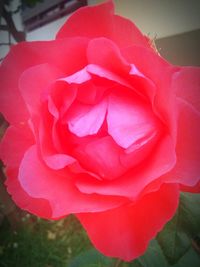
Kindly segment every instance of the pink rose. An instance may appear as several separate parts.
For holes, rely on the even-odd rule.
[[[1,111],[10,125],[5,134],[1,143],[1,157],[6,167],[7,179],[6,183],[8,191],[19,207],[44,218],[55,219],[74,213],[83,225],[95,247],[107,256],[118,257],[128,261],[140,256],[146,250],[148,243],[172,217],[177,209],[180,190],[199,191],[200,167],[200,148],[199,144],[200,128],[200,68],[172,66],[157,54],[151,46],[149,39],[140,32],[132,22],[113,13],[113,1],[108,1],[100,5],[80,9],[70,17],[58,33],[55,41],[24,42],[14,46],[0,67],[1,90],[0,95]]]

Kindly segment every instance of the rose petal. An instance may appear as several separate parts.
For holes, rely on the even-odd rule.
[[[143,35],[135,25],[134,23],[129,20],[119,16],[114,15],[114,6],[112,1],[107,1],[103,3],[95,6],[90,6],[78,9],[66,22],[61,28],[57,35],[57,38],[61,38],[79,36],[83,36],[91,38],[100,37],[106,37],[112,40],[117,43],[120,47],[127,46],[132,44],[136,44],[147,47],[151,47],[148,38],[144,37]]]
[[[56,118],[54,119],[58,120],[60,116],[61,120],[62,118],[74,101],[77,95],[77,86],[75,85],[69,85],[66,81],[62,80],[58,80],[51,84],[51,85],[47,93],[46,99],[47,97],[48,101],[48,108],[49,112]]]
[[[37,116],[32,119],[32,123],[34,128],[35,135],[38,152],[44,161],[47,165],[49,167],[56,170],[62,169],[68,165],[72,164],[77,160],[68,154],[68,151],[64,151],[64,147],[62,150],[57,150],[58,146],[60,146],[63,140],[59,140],[59,145],[56,139],[55,141],[56,133],[57,121],[56,119],[51,117],[51,116],[45,108],[43,105],[43,108],[40,114],[40,117]],[[64,142],[65,144],[65,139]]]
[[[79,84],[77,96],[77,101],[78,101],[84,104],[94,104],[99,100],[102,95],[101,92],[97,92],[97,90],[95,86],[91,80],[89,81],[84,83],[80,85]]]
[[[153,181],[160,177],[164,174],[170,171],[174,166],[176,162],[176,156],[173,142],[170,136],[166,136],[161,138],[155,147],[153,153],[148,156],[146,160],[145,160],[135,168],[126,173],[119,178],[112,181],[101,181],[95,180],[90,177],[84,177],[80,175],[77,179],[76,184],[80,191],[88,194],[95,193],[105,195],[113,195],[124,196],[128,197],[133,200],[137,199],[144,188]]]
[[[120,158],[122,165],[128,167],[129,169],[139,164],[144,160],[147,158],[147,157],[152,151],[154,147],[158,141],[160,136],[159,137],[159,133],[153,132],[154,133],[150,133],[149,136],[144,136],[146,137],[138,142],[139,143],[134,144],[121,153]]]
[[[132,204],[128,204],[118,208],[98,213],[86,213],[76,215],[86,230],[94,246],[105,255],[111,257],[117,257],[127,261],[133,260],[133,259],[138,257],[144,253],[150,240],[155,237],[165,224],[171,219],[175,212],[178,205],[179,193],[178,186],[171,184],[161,186],[159,191],[151,193],[143,197],[143,198]]]
[[[49,64],[41,64],[43,65],[38,65],[30,68],[23,72],[23,73],[20,78],[19,85],[20,91],[27,107],[31,114],[32,113],[37,113],[41,104],[41,99],[44,92],[48,87],[53,82],[64,75],[63,72],[54,66]]]
[[[63,168],[74,163],[75,161],[76,163],[76,159],[70,156],[71,155],[63,154],[55,154],[51,155],[46,155],[44,156],[43,154],[43,157],[47,165],[48,166],[53,169],[56,170],[62,169]]]
[[[80,38],[70,38],[59,40],[35,42],[22,42],[12,47],[10,52],[0,66],[1,87],[0,96],[0,110],[11,124],[18,124],[27,120],[28,118],[28,113],[24,102],[17,86],[20,77],[23,71],[35,65],[47,63],[51,64],[60,69],[67,75],[71,74],[82,68],[87,64],[86,53],[86,49],[88,41],[86,38]]]
[[[74,152],[76,157],[79,161],[79,162],[85,169],[95,173],[99,175],[102,178],[109,180],[111,180],[123,174],[126,170],[126,168],[121,164],[120,159],[120,154],[122,151],[115,143],[110,136],[106,136],[106,137],[99,138],[93,141],[92,140],[90,141],[86,144],[81,145],[76,148]]]
[[[157,131],[156,119],[149,107],[144,103],[128,97],[111,95],[109,98],[108,111],[107,118],[108,128],[108,132],[119,145],[124,148],[127,148],[133,144],[144,138],[151,133]]]
[[[193,105],[199,112],[200,110],[200,68],[196,67],[181,67],[180,71],[176,73],[173,77],[173,82],[172,86],[175,91],[177,95],[185,100],[189,103]]]
[[[200,193],[200,180],[196,185],[191,187],[182,185],[180,185],[180,190],[184,192],[196,193]]]
[[[65,81],[70,84],[81,84],[91,79],[91,77],[89,73],[87,72],[86,68],[84,68],[80,70],[71,75],[61,79],[59,79]]]
[[[22,209],[23,209],[40,217],[47,219],[52,219],[52,213],[50,205],[48,201],[44,199],[40,198],[33,198],[28,195],[22,188],[17,178],[18,174],[18,169],[12,169],[7,168],[6,171],[7,180],[6,181],[7,190],[16,204]]]
[[[91,196],[91,195],[84,194],[80,193],[72,183],[71,179],[69,175],[66,171],[55,171],[45,166],[38,158],[36,147],[32,146],[26,153],[24,157],[20,166],[19,173],[19,180],[22,187],[25,192],[29,195],[34,198],[40,198],[48,200],[51,206],[52,212],[52,218],[56,217],[55,218],[66,215],[70,213],[84,212],[88,212],[92,210],[95,212],[101,211],[116,207],[123,204],[127,200],[124,198],[99,196],[95,194]]]
[[[156,87],[154,88],[157,90],[151,90],[154,97],[149,97],[152,101],[152,107],[154,111],[168,128],[175,138],[176,132],[177,111],[175,99],[175,88],[171,87],[171,84],[173,76],[180,68],[173,67],[154,51],[146,48],[133,45],[129,47],[122,49],[122,54],[128,62],[133,63],[137,68],[147,79],[151,80]],[[140,88],[143,90],[143,87]]]
[[[25,125],[20,125],[20,127],[10,126],[9,127],[3,137],[0,144],[0,157],[3,161],[6,166],[8,166],[13,169],[18,167],[22,159],[25,152],[34,142],[34,138],[30,129],[28,125],[24,124]]]
[[[88,45],[87,53],[88,63],[90,64],[94,64],[102,67],[108,70],[111,70],[112,72],[120,74],[122,76],[130,71],[130,66],[128,62],[123,58],[117,45],[108,39],[104,38],[97,38],[91,40]]]
[[[32,198],[27,194],[25,192],[21,187],[17,178],[18,174],[18,168],[21,161],[26,151],[34,142],[32,134],[28,125],[24,124],[19,127],[11,126],[8,128],[1,142],[0,149],[0,156],[6,166],[6,181],[5,183],[7,187],[7,191],[11,194],[12,198],[19,207],[41,217],[51,219],[51,209],[49,204],[47,200],[42,199],[38,199]]]
[[[90,64],[87,66],[87,70],[89,73],[101,78],[107,78],[105,79],[109,81],[104,81],[106,80],[102,79],[102,82],[104,82],[104,86],[110,88],[108,87],[112,87],[111,86],[109,82],[110,81],[112,81],[116,83],[115,85],[113,82],[112,86],[119,84],[127,87],[133,89],[132,85],[125,79],[119,75],[104,68],[100,66],[94,64]]]
[[[84,137],[84,136],[96,134],[99,130],[103,123],[106,114],[107,106],[107,101],[105,100],[97,104],[92,106],[79,104],[75,105],[71,110],[71,112],[68,118],[68,124],[70,131],[80,137]]]
[[[177,162],[173,169],[167,175],[163,177],[164,180],[169,181],[173,181],[182,184],[186,186],[195,187],[200,180],[200,147],[199,143],[200,129],[200,113],[195,109],[191,106],[182,100],[180,98],[178,102],[180,108],[180,112],[178,122],[177,143],[176,150],[177,158]]]
[[[111,23],[113,12],[114,6],[112,2],[110,1],[106,1],[105,3],[95,6],[84,7],[79,9],[70,16],[66,22],[61,28],[57,34],[56,38],[61,38],[72,37],[76,36],[95,37],[107,35],[110,33],[112,27],[110,21]],[[92,25],[96,25],[93,28]]]

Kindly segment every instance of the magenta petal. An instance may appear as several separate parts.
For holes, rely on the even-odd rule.
[[[49,167],[56,170],[62,169],[68,165],[73,164],[76,160],[71,156],[61,150],[57,150],[58,145],[61,146],[60,141],[59,144],[55,138],[56,136],[56,129],[57,123],[56,125],[56,120],[51,118],[50,114],[49,114],[43,110],[42,116],[41,116],[44,120],[40,119],[42,118],[35,117],[32,121],[34,125],[36,139],[37,147],[41,157],[47,165]]]
[[[106,180],[112,180],[117,177],[118,177],[123,174],[126,170],[126,168],[121,164],[120,159],[120,154],[122,151],[113,140],[110,136],[106,136],[106,137],[99,138],[95,140],[91,140],[88,144],[84,145],[84,144],[77,147],[74,152],[76,156],[79,160],[80,164],[85,167],[86,170],[89,170],[97,174],[102,178]]]
[[[199,112],[200,110],[200,68],[198,67],[181,67],[180,71],[176,73],[173,77],[173,81],[172,86],[175,91],[177,95],[178,96],[185,100],[189,103],[193,105]]]
[[[104,120],[107,108],[107,102],[108,101],[104,100],[99,103],[95,105],[91,106],[86,105],[78,104],[73,107],[72,108],[72,112],[69,117],[68,120],[68,124],[70,131],[80,137],[96,134],[102,125]]]
[[[108,81],[112,81],[124,86],[128,87],[129,88],[133,89],[132,85],[125,79],[119,75],[105,68],[98,65],[93,64],[89,64],[87,67],[87,71],[92,74],[102,78],[106,78]]]
[[[60,79],[61,81],[65,81],[70,84],[81,84],[85,82],[90,80],[91,78],[90,74],[88,73],[86,68],[84,68],[79,71],[78,71],[71,75],[64,78]]]
[[[77,179],[76,184],[80,191],[88,194],[95,193],[105,195],[115,195],[128,197],[133,200],[137,199],[140,195],[144,188],[149,184],[156,179],[169,172],[175,165],[176,161],[176,157],[174,145],[171,137],[167,136],[166,137],[162,137],[155,147],[153,153],[149,155],[149,157],[136,167],[131,170],[120,177],[112,181],[103,181],[103,182],[89,178],[85,179],[84,177]]]
[[[77,160],[72,157],[68,155],[64,154],[53,154],[55,155],[46,156],[48,155],[44,156],[44,159],[47,165],[51,168],[57,170],[61,169],[67,166],[67,165],[74,164],[72,163],[77,162],[75,161]]]
[[[58,78],[62,77],[64,73],[54,66],[47,64],[43,64],[41,65],[35,66],[28,69],[21,76],[19,84],[21,93],[23,97],[27,107],[31,113],[37,113],[40,105],[41,104],[40,102],[44,93],[48,86]]]
[[[32,146],[25,154],[19,169],[19,178],[20,184],[25,192],[32,198],[40,198],[48,200],[50,204],[52,211],[52,218],[56,218],[62,216],[64,216],[70,213],[84,212],[88,212],[92,210],[95,212],[101,211],[116,207],[122,205],[126,200],[125,198],[100,196],[95,194],[96,195],[91,195],[83,194],[73,185],[72,180],[69,173],[65,170],[61,171],[55,171],[50,169],[41,162],[38,157],[36,147]]]
[[[25,121],[28,119],[28,112],[18,87],[18,83],[21,75],[24,71],[33,66],[46,63],[51,64],[60,69],[67,75],[71,74],[82,68],[87,64],[86,53],[86,48],[89,41],[85,38],[74,37],[76,38],[70,38],[59,40],[35,42],[23,42],[11,47],[11,50],[0,66],[1,87],[0,94],[0,110],[10,123],[15,125]],[[68,63],[66,65],[66,58]]]
[[[147,248],[149,241],[156,236],[156,235],[169,220],[171,219],[175,212],[178,205],[179,193],[178,186],[173,184],[166,184],[161,187],[159,191],[148,194],[136,202],[128,204],[118,208],[98,213],[88,213],[78,214],[77,216],[86,230],[94,246],[105,255],[111,257],[117,257],[126,261],[132,260],[143,254]]]
[[[28,195],[23,189],[20,184],[17,175],[18,177],[18,169],[10,170],[12,169],[7,168],[6,171],[7,180],[6,181],[7,190],[16,204],[22,209],[23,209],[40,217],[48,219],[52,219],[52,211],[49,203],[47,200],[40,198],[33,198]]]
[[[134,99],[130,99],[129,97],[111,95],[109,98],[108,111],[107,118],[108,128],[108,132],[119,145],[124,148],[127,148],[141,139],[153,132],[156,132],[157,130],[155,117],[149,107],[143,103]]]
[[[90,64],[94,64],[102,67],[108,70],[111,70],[112,72],[120,74],[121,76],[125,73],[128,73],[130,70],[130,66],[128,62],[123,58],[117,45],[108,39],[104,38],[97,38],[91,40],[88,45],[87,53],[88,63]]]
[[[182,184],[186,186],[195,187],[200,180],[200,146],[199,142],[200,132],[200,113],[190,105],[183,101],[184,100],[179,99],[178,103],[180,108],[180,112],[178,120],[177,144],[176,146],[177,162],[173,169],[167,175],[163,177],[164,180],[176,182]]]
[[[62,118],[74,101],[77,95],[77,86],[75,85],[69,85],[66,81],[62,80],[56,80],[55,82],[51,84],[51,86],[48,91],[47,94],[46,98],[48,98],[48,109],[50,113],[54,116],[57,121],[60,116]]]
[[[163,122],[163,123],[167,125],[173,135],[175,135],[176,124],[177,116],[176,118],[177,113],[177,109],[175,99],[175,88],[171,87],[173,75],[180,69],[171,65],[161,57],[154,51],[150,49],[147,49],[143,47],[133,45],[122,50],[122,54],[130,64],[134,64],[137,68],[148,80],[152,81],[154,87],[151,91],[152,95],[150,98],[152,101],[152,108],[157,115]],[[140,89],[143,90],[143,88],[141,85]]]
[[[21,127],[9,126],[1,141],[0,146],[0,157],[3,161],[5,165],[9,167],[10,169],[17,168],[18,168],[19,165],[23,157],[25,152],[34,142],[34,138],[30,129],[28,125],[24,124],[19,126]]]

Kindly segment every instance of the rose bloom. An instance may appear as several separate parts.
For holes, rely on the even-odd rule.
[[[113,1],[109,1],[96,6],[81,8],[70,17],[57,34],[56,41],[23,42],[13,47],[1,65],[0,70],[1,89],[0,94],[1,111],[10,125],[1,141],[1,157],[5,165],[7,190],[19,207],[38,216],[49,219],[58,219],[74,213],[86,230],[94,246],[105,255],[129,261],[144,253],[150,241],[174,215],[178,205],[180,191],[198,192],[200,175],[200,148],[199,144],[200,128],[200,69],[193,67],[182,67],[174,66],[167,62],[152,48],[151,41],[141,33],[131,21],[114,14]]]

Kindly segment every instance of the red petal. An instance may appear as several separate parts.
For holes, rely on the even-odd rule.
[[[51,168],[56,170],[61,169],[75,162],[76,160],[67,153],[67,150],[65,153],[64,149],[60,150],[56,149],[61,145],[63,140],[57,140],[57,131],[56,127],[58,127],[58,124],[56,119],[52,117],[49,113],[45,108],[44,104],[43,107],[40,117],[36,116],[31,120],[34,130],[37,145],[38,151],[40,155],[47,165]],[[64,140],[65,144],[66,140]]]
[[[180,185],[180,190],[184,192],[196,193],[200,193],[200,180],[195,186],[191,187],[186,186],[182,185]]]
[[[89,177],[85,178],[80,176],[79,177],[76,182],[76,184],[80,191],[88,194],[95,193],[105,195],[116,195],[129,197],[131,199],[137,199],[142,191],[147,185],[161,176],[166,173],[173,168],[176,162],[176,157],[175,152],[174,145],[170,137],[166,136],[167,137],[162,137],[160,141],[155,145],[155,149],[150,154],[142,163],[117,179],[110,181],[100,181],[92,179]]]
[[[89,64],[87,67],[87,70],[89,73],[102,78],[106,78],[107,81],[104,81],[104,79],[102,79],[102,82],[106,84],[104,86],[108,85],[107,86],[109,87],[109,83],[107,82],[111,81],[115,82],[119,84],[127,87],[133,89],[132,85],[125,79],[119,75],[104,68],[98,65],[93,64]],[[113,82],[112,86],[117,84],[115,84]],[[100,84],[101,86],[101,83]]]
[[[120,205],[126,201],[126,199],[117,197],[107,197],[103,196],[82,194],[72,183],[71,178],[66,170],[60,171],[55,171],[45,166],[38,158],[36,148],[35,146],[32,146],[26,153],[22,161],[19,171],[19,180],[22,187],[27,194],[34,198],[40,198],[48,200],[51,206],[52,210],[52,217],[55,218],[71,213],[96,211],[96,212],[105,210],[116,207]]]
[[[70,85],[65,81],[61,80],[57,80],[56,82],[52,84],[48,93],[49,95],[47,96],[48,100],[48,108],[50,113],[57,119],[59,118],[59,112],[60,114],[61,119],[62,118],[75,99],[77,95],[77,86],[75,85]]]
[[[41,64],[43,65],[39,65],[29,68],[21,75],[19,83],[20,91],[27,107],[31,113],[38,113],[41,102],[42,97],[49,86],[57,79],[63,76],[63,72],[54,66],[49,64]]]
[[[180,100],[179,101],[180,112],[178,122],[177,144],[176,149],[177,159],[177,163],[172,171],[167,174],[167,175],[162,178],[165,180],[180,183],[186,186],[195,187],[200,180],[200,146],[199,142],[200,132],[200,113],[191,106],[184,102]]]
[[[3,161],[6,166],[9,166],[9,168],[18,168],[26,150],[34,143],[34,138],[30,129],[27,124],[24,124],[19,127],[9,126],[1,141],[0,148],[0,157]]]
[[[57,38],[75,37],[76,36],[95,37],[109,35],[111,31],[112,27],[112,23],[111,25],[114,8],[113,3],[110,1],[106,1],[105,3],[95,6],[91,6],[78,9],[77,11],[73,13],[73,15],[69,17],[65,24],[62,26],[60,30],[57,34]]]
[[[87,53],[88,63],[97,65],[109,70],[122,76],[124,72],[125,73],[128,73],[130,69],[130,65],[129,64],[122,56],[119,49],[116,45],[116,44],[109,40],[110,39],[102,38],[97,38],[92,40],[91,40],[88,45]]]
[[[17,124],[24,121],[28,120],[28,113],[21,95],[19,91],[18,86],[19,79],[24,70],[25,70],[32,66],[47,63],[52,64],[56,67],[60,68],[67,75],[71,74],[82,68],[87,64],[86,55],[86,49],[88,41],[84,38],[69,38],[67,39],[57,40],[53,41],[33,42],[22,42],[17,45],[12,47],[10,52],[3,62],[0,67],[1,86],[0,97],[0,110],[11,124]]]
[[[104,254],[110,257],[117,257],[127,261],[133,260],[133,259],[138,257],[144,253],[150,240],[155,237],[157,233],[161,230],[165,223],[171,219],[175,212],[178,205],[179,193],[178,186],[172,184],[162,185],[159,191],[148,194],[139,200],[137,202],[114,209],[98,213],[85,213],[77,215],[87,232],[94,246]]]
[[[150,48],[149,41],[139,30],[134,24],[134,23],[127,19],[116,15],[114,15],[114,8],[113,1],[107,1],[98,5],[81,8],[72,15],[61,28],[57,35],[57,38],[61,38],[79,36],[83,36],[91,38],[100,37],[106,37],[112,40],[122,47],[124,46],[128,46],[132,44],[136,44],[148,47]]]
[[[181,97],[189,103],[193,105],[199,112],[200,110],[200,68],[198,67],[181,67],[180,71],[175,74],[173,78],[173,85],[172,83],[173,88],[176,92],[177,96]]]
[[[175,135],[176,122],[177,118],[177,112],[175,98],[175,88],[171,87],[171,83],[173,75],[179,69],[173,67],[168,63],[161,57],[152,50],[137,46],[132,46],[122,50],[122,55],[127,59],[129,63],[134,64],[138,69],[141,72],[151,81],[156,85],[156,91],[152,90],[153,97],[152,100],[152,107],[157,114],[167,126],[170,130],[173,135]],[[140,88],[143,90],[143,87]]]
[[[114,178],[118,177],[123,174],[126,170],[126,168],[121,164],[120,159],[120,153],[123,151],[116,144],[110,136],[105,136],[107,137],[97,138],[96,140],[90,141],[86,144],[81,145],[76,148],[74,152],[76,157],[79,161],[82,166],[87,170],[89,170],[97,174],[101,177],[106,179],[111,180]]]
[[[2,140],[0,148],[0,155],[6,166],[7,164],[6,173],[7,178],[6,180],[6,184],[8,192],[10,193],[14,201],[19,207],[44,218],[51,218],[51,209],[49,204],[47,200],[31,198],[21,187],[17,178],[19,165],[26,151],[34,142],[32,134],[28,126],[26,125],[20,126],[22,127],[17,128],[11,125],[7,130]]]
[[[17,178],[18,174],[18,170],[13,170],[7,169],[6,172],[7,179],[6,182],[7,189],[12,198],[17,205],[21,208],[40,217],[48,219],[52,219],[52,213],[50,205],[48,201],[44,199],[40,198],[33,198],[28,195],[22,188]]]

